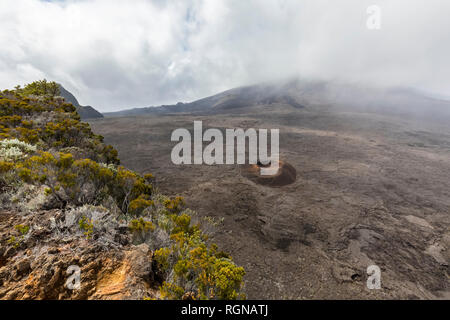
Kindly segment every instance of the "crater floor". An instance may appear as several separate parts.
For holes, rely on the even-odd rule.
[[[270,108],[263,106],[239,109],[226,114],[204,115],[199,114],[157,115],[103,119],[90,122],[95,133],[105,135],[105,141],[117,148],[123,164],[134,170],[153,173],[156,177],[156,186],[165,193],[185,196],[188,205],[200,215],[225,219],[212,237],[221,247],[232,254],[236,262],[246,268],[246,292],[249,299],[367,299],[450,298],[449,280],[450,210],[450,126],[430,123],[398,116],[311,107],[300,109],[283,104],[272,104]],[[280,158],[295,169],[295,179],[289,184],[272,187],[247,178],[241,166],[172,165],[170,156],[173,145],[169,138],[175,128],[193,129],[193,120],[202,120],[204,128],[280,128]],[[381,290],[368,290],[366,284],[366,270],[371,264],[381,267]]]

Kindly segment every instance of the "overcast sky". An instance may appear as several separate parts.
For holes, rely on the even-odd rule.
[[[411,86],[450,97],[450,0],[184,0],[57,0],[0,0],[0,88],[5,88],[43,78],[60,82],[78,98],[81,104],[90,105],[102,111],[189,101],[238,86],[294,76],[316,79],[352,81],[393,86]],[[369,16],[366,11],[369,5],[378,5],[382,10],[381,30],[369,30],[365,24]]]

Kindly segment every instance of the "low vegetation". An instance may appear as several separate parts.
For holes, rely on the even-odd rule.
[[[48,202],[47,209],[67,210],[92,205],[116,209],[118,216],[128,222],[128,228],[135,244],[147,243],[153,251],[156,272],[160,281],[160,299],[244,299],[241,289],[245,272],[243,268],[236,266],[229,255],[219,251],[215,244],[210,243],[201,222],[194,223],[195,214],[185,207],[184,199],[180,197],[170,198],[155,193],[152,186],[153,175],[149,174],[142,176],[121,166],[114,148],[103,143],[103,137],[93,134],[88,124],[81,122],[74,106],[65,102],[59,95],[58,84],[43,80],[9,91],[0,92],[0,190],[13,194],[25,186],[43,188]],[[91,241],[97,227],[91,219],[84,215],[76,222],[87,241]],[[15,234],[8,242],[17,248],[29,231],[28,225],[15,226]]]

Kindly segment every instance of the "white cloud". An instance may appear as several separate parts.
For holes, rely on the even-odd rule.
[[[237,86],[296,75],[317,78],[367,82],[379,84],[413,86],[449,95],[450,76],[450,19],[446,17],[450,9],[450,2],[443,0],[374,0],[344,0],[340,1],[318,0],[179,0],[167,1],[77,0],[55,1],[27,0],[1,0],[0,8],[0,87],[5,88],[44,77],[61,82],[78,97],[81,103],[92,105],[102,111],[191,100]],[[382,9],[382,27],[380,31],[369,31],[366,27],[366,7],[377,3]]]

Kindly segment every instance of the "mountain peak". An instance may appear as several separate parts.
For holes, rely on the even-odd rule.
[[[61,85],[60,83],[59,85],[60,91],[60,95],[68,102],[72,104],[76,107],[78,112],[82,120],[88,119],[103,118],[103,115],[92,107],[90,106],[81,106],[75,96]]]

